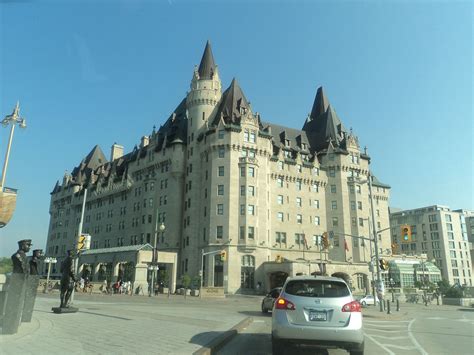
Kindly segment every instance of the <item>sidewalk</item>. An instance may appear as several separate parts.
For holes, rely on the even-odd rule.
[[[110,296],[77,295],[74,304],[80,311],[73,314],[54,314],[50,308],[58,305],[59,300],[56,294],[37,297],[32,323],[22,323],[16,335],[0,335],[1,354],[36,354],[40,353],[59,354],[191,354],[247,317],[238,311],[255,307],[253,299],[212,300],[189,297],[185,300],[183,296],[172,296],[169,300],[166,296],[152,297],[118,295]]]

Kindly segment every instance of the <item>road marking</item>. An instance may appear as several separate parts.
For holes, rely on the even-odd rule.
[[[412,320],[411,320],[408,326],[408,334],[412,341],[415,345],[417,349],[418,350],[419,350],[422,355],[428,355],[428,353],[422,348],[413,335],[411,331],[411,328],[413,324],[416,320],[416,318]]]
[[[395,340],[409,339],[409,337],[407,336],[389,336],[379,335],[371,334],[372,337],[382,338],[386,339]]]
[[[265,321],[263,320],[254,320],[254,323],[265,323]]]
[[[395,333],[393,332],[399,333],[400,331],[399,329],[393,330],[379,329],[371,328],[366,330],[375,331],[379,331],[389,333]]]
[[[400,320],[402,321],[382,321],[368,320],[364,320],[364,323],[408,323],[411,321]]]
[[[364,332],[364,335],[377,345],[381,347],[383,349],[390,355],[395,355],[395,353],[391,351],[382,344],[376,340],[371,336]]]
[[[385,344],[385,346],[398,349],[405,350],[410,350],[417,349],[416,346],[402,346],[391,344]]]
[[[365,324],[365,326],[375,327],[390,328],[394,328],[392,327],[399,328],[405,328],[406,326],[406,324],[401,324],[397,325],[395,324],[391,324],[387,322],[387,324]]]
[[[428,317],[425,319],[434,320],[442,320],[446,318],[438,317]]]

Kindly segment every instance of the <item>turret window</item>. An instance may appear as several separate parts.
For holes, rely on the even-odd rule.
[[[218,139],[223,139],[224,137],[225,131],[222,129],[218,131]]]

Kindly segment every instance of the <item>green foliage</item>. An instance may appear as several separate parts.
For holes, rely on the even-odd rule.
[[[462,298],[463,296],[463,289],[459,287],[452,287],[446,291],[445,297],[450,298]]]
[[[191,283],[191,278],[188,274],[184,274],[182,277],[182,283],[186,290],[187,289],[188,289]]]
[[[0,260],[0,274],[5,274],[11,272],[13,268],[13,264],[12,263],[11,258],[7,257],[1,257]]]
[[[448,281],[444,279],[440,281],[438,281],[438,285],[439,291],[441,295],[445,295],[446,293],[451,287]]]
[[[166,270],[159,270],[158,279],[162,281],[164,285],[164,287],[169,287],[169,278],[170,280],[169,272]]]
[[[201,281],[201,277],[198,275],[196,275],[192,280],[192,288],[195,289],[200,289]]]

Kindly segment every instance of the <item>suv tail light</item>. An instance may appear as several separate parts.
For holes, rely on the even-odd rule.
[[[290,310],[295,310],[295,305],[291,302],[281,297],[279,297],[275,302],[275,309]]]
[[[342,308],[342,312],[361,312],[361,306],[359,302],[357,301],[352,301],[352,302],[345,304]]]

